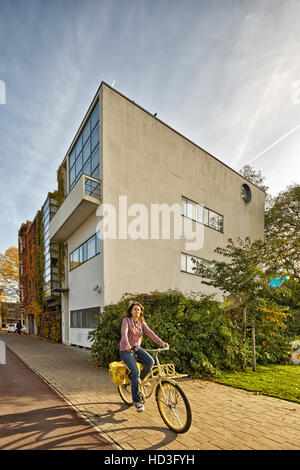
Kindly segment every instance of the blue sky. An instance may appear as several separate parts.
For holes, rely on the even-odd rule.
[[[0,0],[0,83],[5,84],[5,105],[0,101],[0,169],[1,207],[0,252],[13,245],[17,246],[17,232],[22,222],[33,219],[43,203],[48,191],[56,189],[56,172],[90,103],[102,80],[111,85],[115,80],[115,88],[151,112],[235,170],[249,162],[265,176],[272,196],[296,181],[299,169],[300,119],[300,26],[299,22],[300,2],[291,0],[184,0]]]

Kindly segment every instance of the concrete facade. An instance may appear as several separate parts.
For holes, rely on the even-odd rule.
[[[225,246],[229,238],[249,236],[252,240],[263,238],[265,193],[233,170],[126,97],[102,82],[100,87],[72,143],[62,164],[65,176],[65,199],[50,224],[50,236],[52,240],[63,241],[65,245],[66,263],[65,288],[69,289],[62,297],[63,325],[63,342],[89,346],[87,335],[89,329],[70,327],[70,313],[81,309],[94,308],[117,302],[125,292],[138,293],[177,288],[186,293],[193,292],[211,293],[215,291],[203,285],[199,276],[181,270],[181,253],[210,261],[219,257],[213,251],[218,246]],[[161,231],[158,239],[151,238],[152,221],[151,214],[153,204],[181,205],[183,197],[222,216],[223,230],[219,230],[200,224],[204,240],[203,247],[196,250],[187,250],[185,232],[180,239],[174,239],[174,220],[171,216],[171,230],[169,239],[162,239]],[[99,103],[99,160],[100,166],[99,183],[100,193],[89,199],[78,190],[86,176],[81,176],[69,194],[70,155],[98,99]],[[102,240],[100,253],[70,271],[70,254],[83,244],[99,230],[99,203],[109,204],[116,209],[116,238]],[[124,220],[119,223],[119,208],[120,200],[125,208],[125,198],[128,212],[127,228],[141,221],[141,216],[145,211],[148,225],[141,239],[124,238]],[[246,183],[251,191],[251,203],[246,203],[241,196],[241,187]],[[194,231],[200,222],[190,221]],[[185,224],[187,217],[181,214],[180,219]]]

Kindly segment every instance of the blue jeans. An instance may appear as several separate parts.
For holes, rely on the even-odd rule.
[[[131,371],[132,381],[132,398],[134,402],[140,401],[139,388],[138,389],[139,370],[136,362],[135,355],[137,355],[138,361],[143,364],[143,368],[141,372],[141,377],[140,375],[141,381],[150,371],[154,364],[154,361],[150,354],[141,348],[136,348],[135,351],[129,352],[125,350],[119,352],[121,358]]]

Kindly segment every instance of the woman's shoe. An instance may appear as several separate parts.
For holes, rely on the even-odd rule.
[[[136,408],[138,412],[140,412],[144,411],[144,406],[142,402],[140,401],[138,402],[133,402],[133,403]]]

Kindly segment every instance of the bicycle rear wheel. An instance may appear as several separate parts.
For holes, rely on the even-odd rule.
[[[129,379],[127,379],[125,384],[117,386],[119,394],[123,401],[128,405],[132,405],[132,399],[131,384],[131,380]]]
[[[165,380],[156,386],[156,400],[159,412],[166,425],[172,430],[177,433],[183,433],[187,432],[191,425],[192,419],[191,409],[187,397],[177,383]]]

